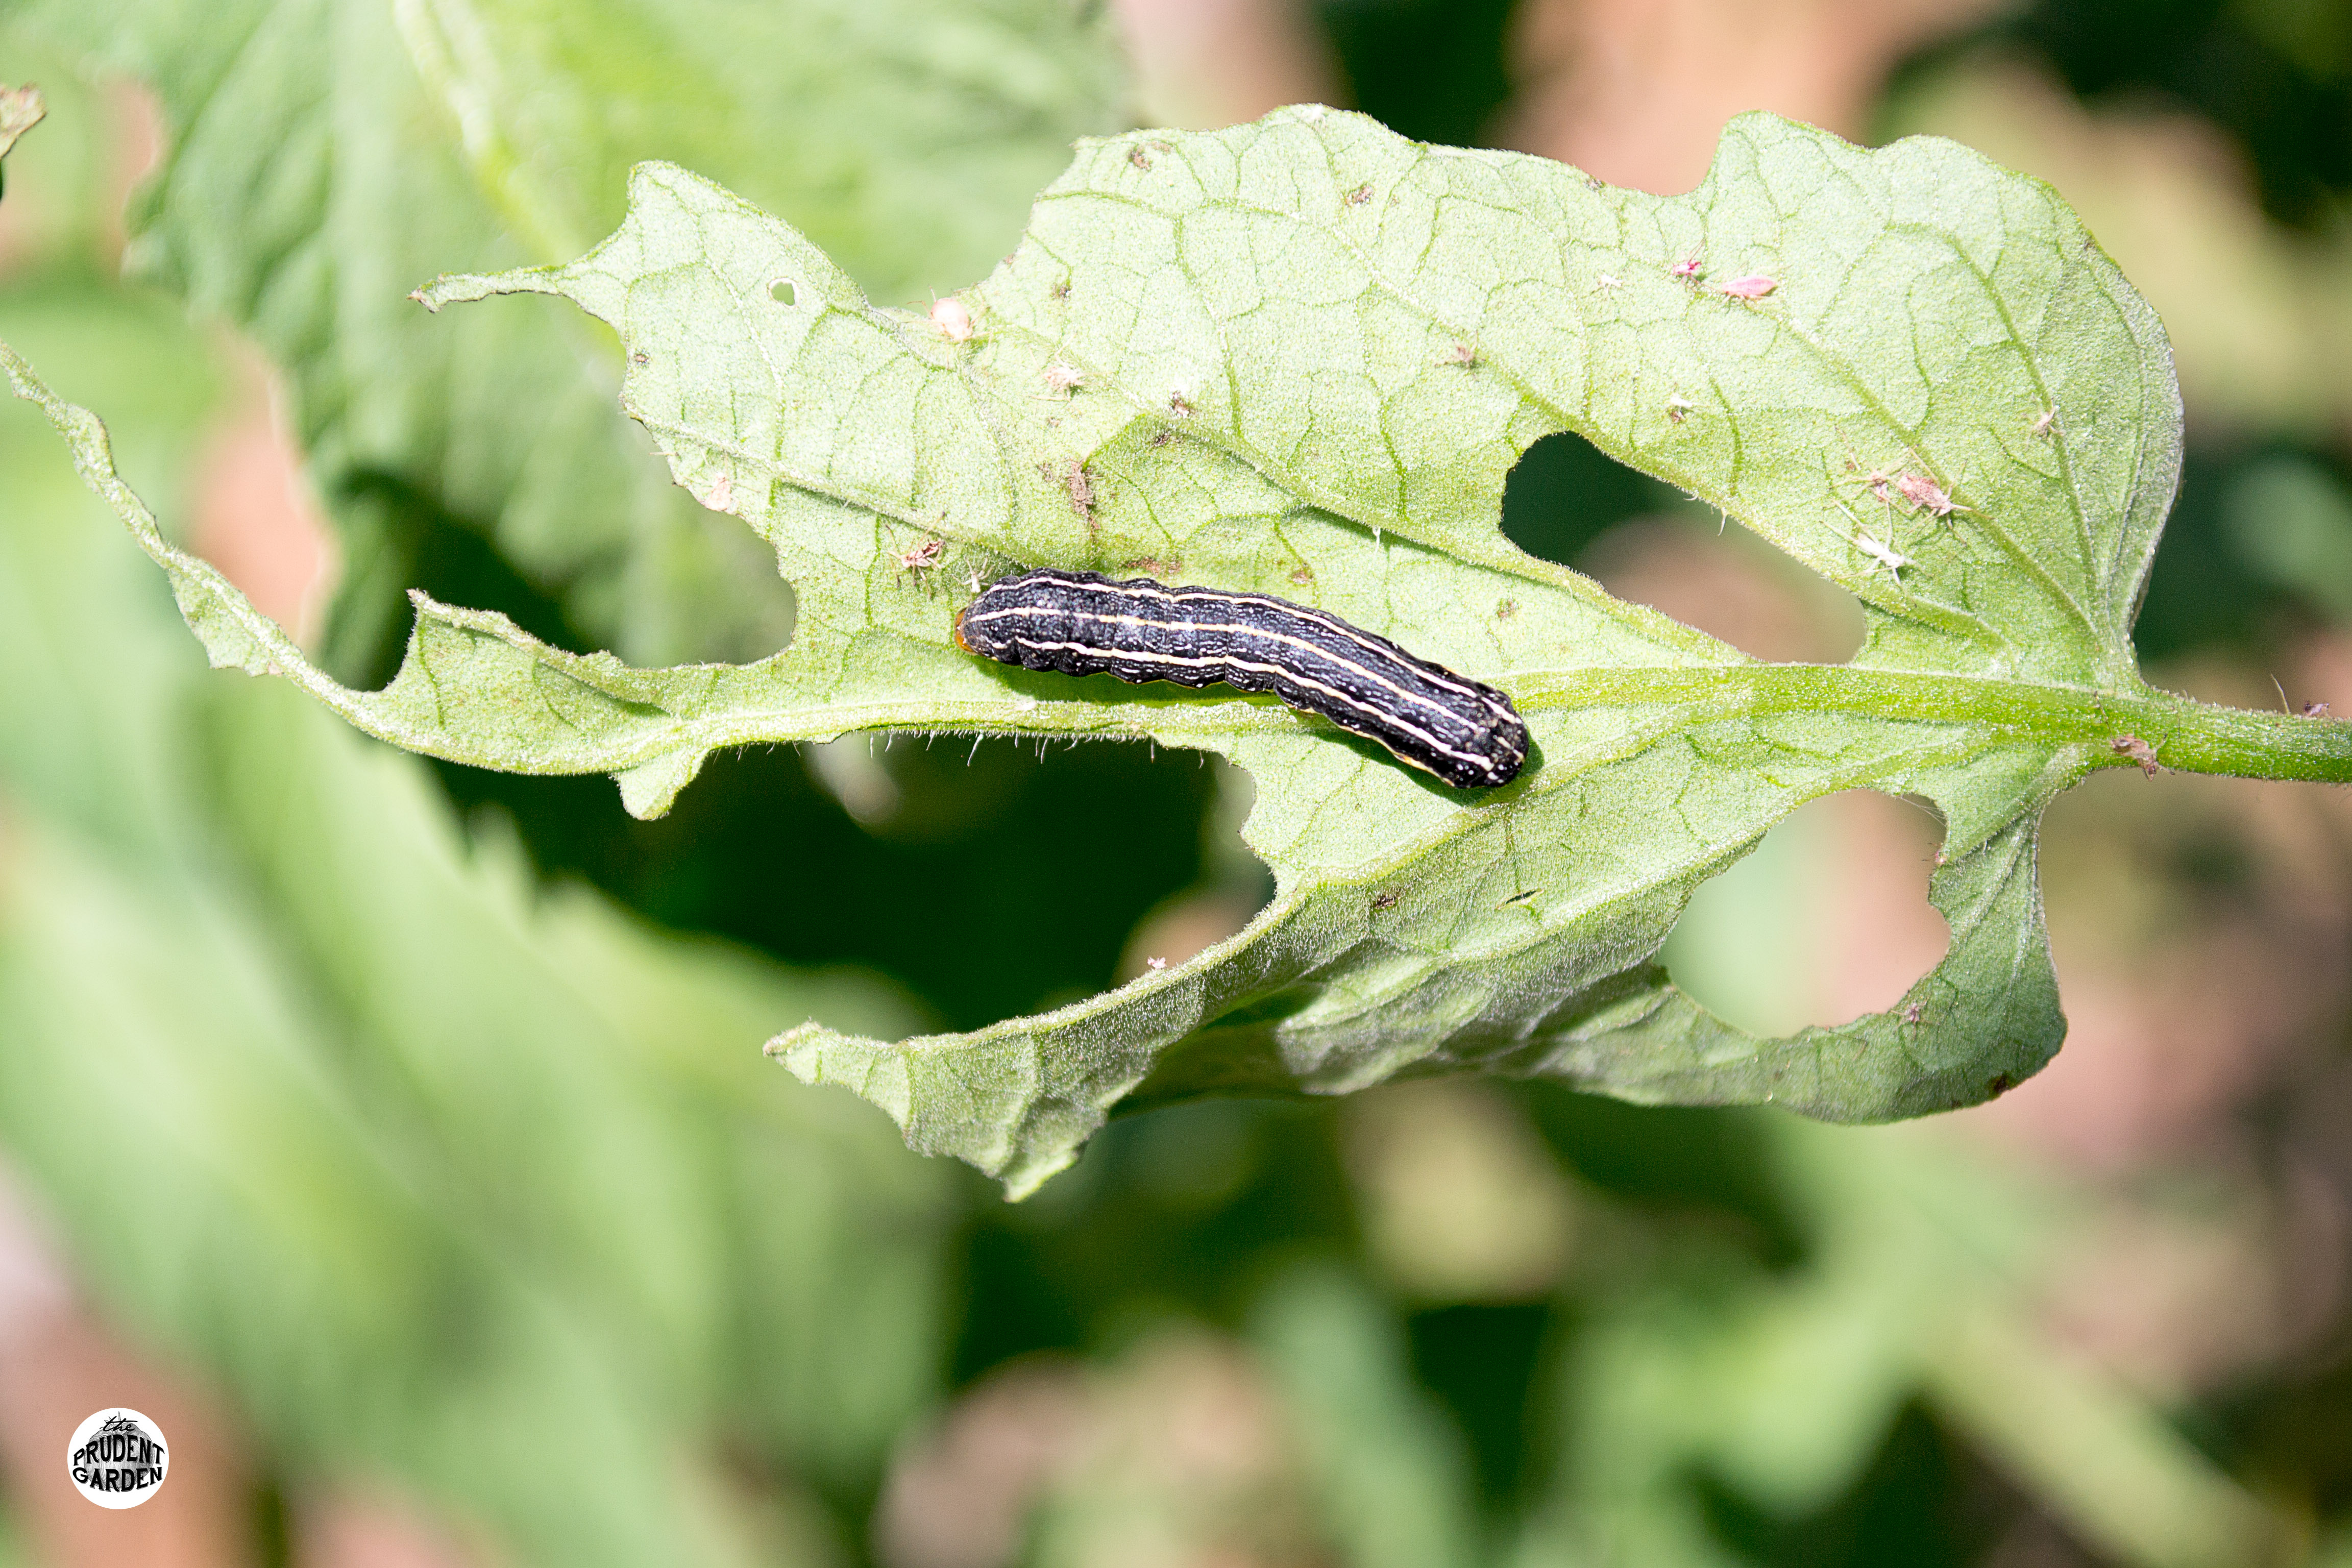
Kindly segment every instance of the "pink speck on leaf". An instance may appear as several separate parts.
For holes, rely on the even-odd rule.
[[[1924,476],[1907,472],[1894,479],[1895,489],[1916,508],[1938,518],[1949,517],[1954,512],[1969,510],[1957,504],[1947,491],[1933,479]]]
[[[945,541],[936,538],[919,540],[906,550],[893,552],[892,558],[900,570],[912,575],[932,569],[937,565],[945,549]]]

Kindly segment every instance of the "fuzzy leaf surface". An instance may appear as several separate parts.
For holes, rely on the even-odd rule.
[[[1548,160],[1412,144],[1360,117],[1307,109],[1213,134],[1150,133],[1084,145],[1004,265],[958,299],[973,330],[873,305],[818,247],[783,223],[679,168],[641,166],[619,231],[569,267],[441,279],[423,293],[434,307],[507,291],[560,293],[615,330],[629,359],[623,396],[690,493],[764,536],[802,605],[793,644],[760,664],[648,670],[542,647],[497,617],[423,603],[405,664],[382,693],[337,688],[213,576],[127,511],[219,662],[285,671],[368,730],[411,748],[499,768],[614,772],[632,811],[659,812],[714,747],[881,729],[1136,738],[1223,752],[1256,783],[1245,838],[1276,873],[1276,899],[1244,932],[1192,960],[1073,1006],[970,1033],[888,1043],[803,1026],[770,1047],[801,1077],[847,1085],[892,1112],[918,1149],[963,1156],[1024,1193],[1066,1163],[1111,1110],[1219,1092],[1343,1092],[1404,1073],[1546,1075],[1639,1100],[1779,1103],[1830,1120],[1883,1120],[1973,1103],[2032,1073],[2063,1037],[2033,869],[2040,806],[2131,737],[2168,766],[2342,777],[2343,729],[2202,709],[2138,681],[2127,630],[2179,468],[2180,410],[2161,327],[2049,189],[1934,139],[1869,152],[1769,115],[1734,121],[1706,184],[1677,199],[1613,190]],[[1528,772],[1502,791],[1454,793],[1272,700],[1034,674],[971,660],[950,638],[969,585],[1015,564],[1053,564],[1270,592],[1328,609],[1513,695],[1537,742]],[[1948,824],[1930,896],[1952,930],[1948,955],[1889,1014],[1770,1039],[1726,1026],[1672,986],[1654,955],[1688,895],[1806,799],[1855,786],[1929,797]],[[1564,428],[1680,485],[1858,596],[1869,632],[1845,667],[1769,666],[1516,549],[1496,526],[1505,475],[1535,439]]]

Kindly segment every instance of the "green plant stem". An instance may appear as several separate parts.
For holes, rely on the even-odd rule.
[[[1684,707],[1694,720],[1790,713],[1846,712],[1903,721],[1990,727],[2038,744],[2096,746],[2094,765],[2135,766],[2136,757],[2114,747],[2119,740],[2145,742],[2158,764],[2171,770],[2279,780],[2352,783],[2352,722],[2222,707],[2146,687],[2122,692],[2019,681],[1846,666],[1750,665],[1676,668],[1597,668],[1529,673],[1508,681],[1515,700],[1529,712],[1605,707]]]
[[[1598,667],[1524,672],[1505,679],[1514,699],[1530,713],[1610,707],[1669,712],[1683,726],[1782,714],[1848,713],[1904,722],[1975,727],[2048,748],[2083,747],[2087,766],[2135,765],[2140,758],[2119,742],[2144,742],[2157,764],[2169,769],[2265,779],[2352,783],[2352,722],[2216,706],[2137,684],[2127,691],[1858,666],[1744,663],[1730,665]],[[956,703],[921,698],[853,704],[832,700],[801,707],[759,705],[697,716],[674,714],[675,722],[628,744],[560,751],[537,759],[527,771],[564,773],[625,770],[690,742],[699,751],[882,730],[1145,737],[1201,744],[1294,721],[1268,699],[1116,703]],[[85,478],[113,507],[150,554],[181,578],[181,592],[213,600],[272,658],[271,671],[288,676],[362,729],[409,749],[486,766],[513,766],[512,761],[476,754],[399,721],[379,695],[348,691],[311,667],[284,632],[253,608],[213,567],[167,544],[144,505],[114,473],[99,421],[54,395],[14,351],[0,343],[0,362],[21,395],[41,405],[68,442]],[[447,623],[526,646],[501,616],[434,607]],[[537,657],[602,689],[622,686],[594,662],[540,650]]]

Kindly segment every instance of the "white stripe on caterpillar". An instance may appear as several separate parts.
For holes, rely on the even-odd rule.
[[[1079,675],[1103,673],[1137,683],[1164,679],[1192,687],[1223,683],[1249,691],[1270,691],[1286,703],[1377,742],[1398,757],[1459,787],[1499,786],[1517,775],[1527,754],[1526,727],[1504,694],[1409,653],[1394,642],[1322,612],[1260,594],[1198,588],[1170,589],[1150,580],[1116,581],[1090,573],[1039,569],[990,584],[956,618],[955,637],[964,651],[1026,668]]]

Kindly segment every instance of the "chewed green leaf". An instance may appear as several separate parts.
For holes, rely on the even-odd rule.
[[[560,293],[613,327],[627,355],[623,400],[696,499],[757,529],[800,599],[792,645],[760,664],[644,670],[540,646],[498,617],[423,603],[404,665],[382,693],[338,689],[118,497],[220,662],[278,666],[373,731],[415,749],[516,770],[614,772],[632,811],[659,811],[714,748],[876,729],[1139,737],[1224,752],[1256,782],[1246,839],[1276,871],[1276,898],[1244,932],[1189,962],[1054,1014],[896,1044],[795,1028],[770,1047],[803,1078],[848,1085],[891,1111],[918,1148],[963,1156],[1024,1192],[1066,1163],[1112,1109],[1219,1092],[1342,1092],[1410,1072],[1541,1074],[1643,1100],[1775,1102],[1837,1120],[1906,1116],[1983,1100],[2039,1068],[2063,1036],[2033,874],[2040,807],[2087,768],[2140,762],[2308,778],[2352,773],[2343,727],[2202,709],[2141,685],[2126,632],[2179,468],[2179,409],[2160,327],[2048,188],[1933,140],[1868,152],[1768,115],[1735,121],[1706,184],[1680,199],[1612,190],[1543,159],[1418,146],[1356,116],[1303,109],[1229,131],[1087,143],[997,272],[926,316],[875,307],[814,244],[714,184],[666,164],[638,168],[621,229],[568,267],[438,279],[419,296],[434,307],[501,292]],[[950,629],[974,586],[1019,563],[1266,591],[1337,614],[1511,695],[1534,736],[1529,767],[1505,789],[1456,793],[1271,700],[1032,674],[966,657]],[[1953,932],[1948,955],[1889,1014],[1771,1040],[1725,1026],[1670,984],[1654,956],[1688,896],[1804,800],[1853,786],[1925,795],[1944,811],[1948,837],[1929,893]],[[1565,428],[1685,487],[1861,598],[1871,631],[1846,667],[1767,666],[1510,546],[1496,526],[1504,476],[1530,443]],[[85,427],[85,468],[110,478]]]

